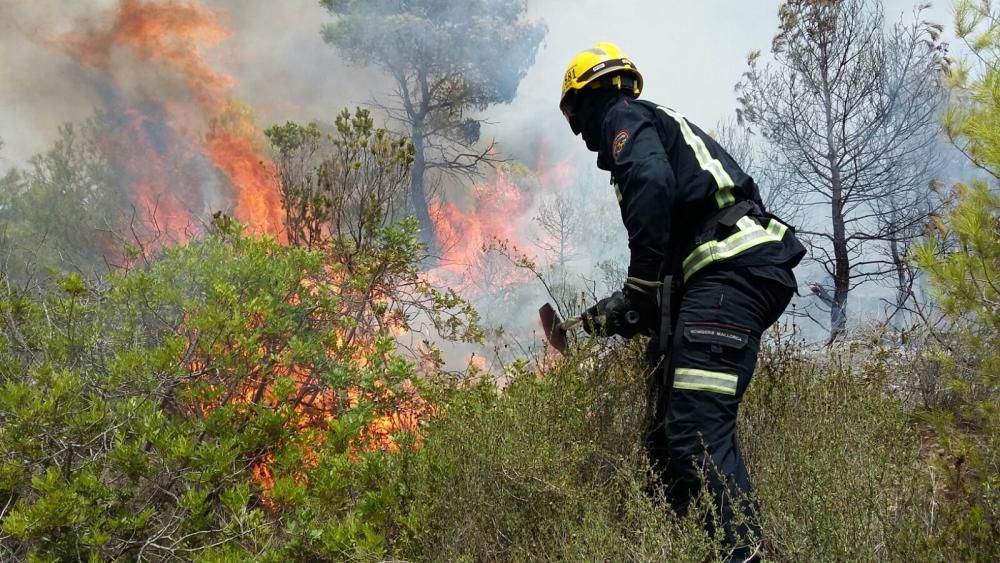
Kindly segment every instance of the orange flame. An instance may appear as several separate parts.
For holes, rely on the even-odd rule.
[[[290,442],[282,445],[294,447],[301,458],[301,465],[289,474],[277,475],[274,469],[275,455],[271,451],[260,452],[250,467],[250,478],[260,489],[262,503],[273,512],[281,509],[280,503],[273,495],[276,479],[281,477],[305,484],[310,480],[309,471],[319,464],[318,449],[328,442],[332,422],[346,410],[362,407],[375,416],[350,442],[350,455],[355,456],[361,452],[379,450],[394,451],[401,447],[394,437],[406,432],[413,436],[412,444],[419,446],[423,439],[418,427],[419,423],[435,416],[437,412],[433,405],[421,397],[415,385],[408,380],[395,389],[378,379],[368,388],[353,386],[335,390],[321,383],[317,371],[311,366],[297,363],[287,349],[279,347],[240,348],[232,343],[220,340],[212,344],[205,357],[216,358],[226,356],[239,358],[244,365],[268,365],[270,369],[240,379],[234,389],[225,381],[213,380],[210,375],[200,382],[206,394],[196,394],[188,405],[197,416],[205,417],[223,405],[234,406],[241,415],[249,415],[256,407],[284,412],[286,428],[294,431]],[[370,330],[345,333],[342,328],[335,328],[325,352],[332,361],[349,363],[358,368],[390,360],[377,346]],[[328,267],[322,279],[307,278],[300,281],[301,290],[289,295],[289,303],[300,303],[303,296],[332,290],[341,295],[350,295],[353,288],[341,286],[341,274]],[[262,313],[247,315],[244,331],[251,334],[268,325],[269,319]],[[188,365],[191,373],[212,373],[206,360],[197,357]]]
[[[283,212],[272,164],[261,154],[262,136],[249,110],[232,99],[234,79],[208,65],[204,52],[230,36],[220,11],[207,9],[192,1],[162,0],[120,0],[109,25],[63,36],[56,43],[82,65],[94,71],[107,87],[102,89],[114,131],[110,155],[150,231],[168,235],[172,240],[188,241],[194,233],[191,226],[221,206],[258,232],[279,233],[283,226]],[[417,421],[433,415],[433,409],[409,383],[398,393],[378,384],[374,390],[332,390],[316,382],[316,374],[271,350],[238,350],[229,345],[225,352],[240,355],[253,365],[268,354],[275,363],[270,378],[247,378],[235,390],[206,378],[210,398],[197,399],[191,407],[202,417],[224,404],[248,410],[254,405],[272,407],[290,403],[296,405],[289,421],[304,444],[302,470],[289,477],[300,481],[317,461],[314,448],[326,439],[323,433],[340,413],[362,401],[378,405],[379,416],[359,435],[353,447],[394,449],[393,433],[417,430]],[[361,368],[376,356],[372,335],[339,333],[327,353]],[[274,485],[273,454],[265,451],[251,469],[251,479],[261,487],[266,506],[278,508],[269,495]],[[349,287],[334,289],[348,304],[358,300]],[[294,385],[290,396],[277,390],[277,379],[287,379]],[[247,331],[258,329],[268,319],[248,318]],[[190,367],[194,373],[209,372],[196,359]],[[303,291],[315,291],[317,282],[303,284]],[[336,284],[339,276],[328,270],[329,278]]]
[[[160,215],[144,219],[161,221],[172,238],[188,240],[190,226],[213,205],[229,203],[238,218],[260,232],[278,233],[282,225],[280,198],[268,162],[253,144],[261,136],[249,115],[229,112],[234,79],[208,66],[202,51],[225,40],[230,32],[221,22],[221,12],[189,3],[166,0],[153,1],[121,0],[109,29],[67,34],[58,42],[77,62],[98,72],[117,87],[116,102],[128,105],[119,112],[128,117],[129,129],[124,147],[128,154],[122,163],[139,207],[148,213],[155,209]],[[167,170],[188,167],[199,158],[206,160],[225,176],[234,193],[214,197],[202,189],[205,182],[184,182],[174,178]],[[206,140],[196,133],[210,120],[222,116],[229,118],[229,126],[211,132]],[[157,137],[182,138],[192,151],[169,151]],[[123,100],[136,97],[126,95],[124,84],[137,91],[140,102]],[[158,133],[150,131],[151,126],[163,129]]]
[[[430,213],[436,236],[442,250],[439,267],[428,275],[434,283],[449,285],[467,293],[476,293],[486,289],[475,282],[476,278],[501,278],[493,283],[508,284],[524,280],[523,272],[517,272],[511,263],[504,264],[501,272],[497,272],[487,253],[490,248],[499,245],[505,246],[517,252],[529,246],[530,241],[522,220],[527,217],[532,207],[532,196],[518,185],[503,167],[496,167],[493,180],[473,185],[471,209],[464,210],[456,204],[435,198],[430,202]]]
[[[473,185],[471,204],[461,206],[456,203],[435,198],[430,203],[431,219],[441,250],[439,266],[428,275],[430,281],[459,289],[468,297],[474,298],[485,292],[494,292],[506,286],[527,281],[532,277],[529,272],[519,270],[509,260],[501,264],[487,256],[487,250],[502,247],[510,255],[506,258],[529,257],[531,250],[544,234],[538,232],[532,222],[537,196],[555,194],[565,192],[575,181],[575,172],[568,158],[551,162],[544,145],[537,157],[534,169],[515,179],[506,165],[496,166],[492,179]]]
[[[531,197],[525,194],[502,167],[496,167],[493,182],[476,184],[473,189],[474,209],[464,214],[455,204],[437,199],[433,202],[432,210],[437,236],[444,250],[441,261],[446,269],[464,269],[475,262],[475,256],[487,245],[494,240],[505,240],[521,242],[521,234],[517,230],[516,219],[524,215],[530,207]]]

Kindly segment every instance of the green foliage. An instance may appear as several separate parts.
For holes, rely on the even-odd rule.
[[[422,276],[419,266],[426,254],[426,247],[416,239],[417,225],[414,219],[400,217],[413,156],[413,146],[406,138],[375,127],[369,110],[358,108],[352,115],[346,108],[336,118],[334,131],[325,135],[318,124],[302,125],[290,122],[268,128],[265,133],[276,154],[282,199],[286,212],[286,232],[292,245],[321,251],[328,266],[338,276],[340,271],[354,281],[344,284],[339,296],[357,325],[351,335],[371,335],[389,327],[408,331],[416,318],[429,321],[442,336],[451,339],[474,341],[480,338],[474,309],[456,294],[431,287]]]
[[[399,219],[414,153],[413,146],[406,137],[391,134],[387,130],[374,127],[374,119],[368,110],[358,107],[353,115],[345,109],[336,117],[334,132],[324,136],[319,125],[314,123],[305,126],[292,122],[268,128],[265,133],[275,153],[288,235],[292,244],[316,248],[333,245],[332,251],[337,259],[343,259],[352,253],[368,251],[374,234],[391,222]]]
[[[438,398],[441,413],[426,426],[426,441],[391,468],[392,479],[406,484],[391,528],[401,531],[392,544],[392,554],[405,560],[510,561],[544,560],[717,561],[726,557],[700,527],[703,511],[678,519],[660,497],[648,494],[649,480],[640,437],[644,426],[648,371],[637,348],[621,349],[584,346],[539,376],[514,365],[504,389],[483,381],[456,386]],[[910,561],[917,552],[924,561],[948,561],[958,545],[938,542],[944,513],[963,508],[952,497],[941,497],[941,472],[927,463],[926,439],[900,400],[889,391],[888,384],[904,366],[891,351],[862,347],[850,353],[815,356],[771,339],[743,408],[741,435],[761,501],[770,557],[779,561]],[[961,550],[967,560],[988,560],[996,549],[980,543]]]
[[[994,560],[1000,552],[1000,399],[1000,282],[1000,198],[995,190],[1000,164],[1000,136],[996,130],[1000,121],[1000,65],[997,60],[1000,53],[1000,7],[994,1],[961,1],[956,6],[956,33],[968,43],[978,67],[974,69],[967,61],[957,66],[952,78],[955,102],[945,118],[945,127],[955,143],[980,169],[993,176],[954,186],[952,194],[953,207],[919,249],[915,260],[928,274],[934,295],[949,323],[943,328],[934,328],[931,355],[949,385],[947,400],[931,406],[925,417],[931,422],[938,442],[932,459],[942,476],[942,486],[937,496],[942,498],[942,507],[932,533],[919,539],[921,546],[952,551],[954,557],[964,560]]]
[[[919,250],[916,261],[930,276],[933,291],[944,312],[952,321],[947,330],[938,329],[931,354],[948,384],[947,400],[935,405],[927,414],[939,441],[933,459],[944,477],[943,501],[938,528],[926,543],[951,549],[967,560],[979,560],[989,553],[995,556],[1000,536],[1000,378],[1000,353],[995,345],[1000,339],[1000,287],[996,284],[1000,276],[1000,198],[983,183],[976,183],[972,187],[956,186],[957,204],[945,222],[950,228],[948,239],[956,244],[954,248],[942,253],[937,238],[928,238]]]
[[[66,125],[60,128],[58,139],[48,151],[33,158],[26,170],[10,170],[0,181],[0,251],[4,253],[7,273],[17,280],[23,281],[48,268],[70,269],[91,272],[96,268],[104,268],[103,255],[116,245],[111,234],[121,210],[113,169],[102,147],[105,132],[100,118],[94,118],[79,125]]]
[[[286,158],[291,156],[305,148],[315,146],[320,142],[322,134],[315,122],[305,126],[292,122],[288,122],[284,125],[274,125],[265,130],[265,135],[281,158]]]
[[[945,129],[955,144],[976,164],[997,177],[1000,173],[1000,71],[1000,7],[995,0],[961,0],[956,3],[956,34],[964,40],[973,57],[955,64],[951,74],[951,84],[955,100],[945,117]]]
[[[717,561],[725,556],[700,527],[701,510],[679,519],[651,489],[640,437],[647,414],[648,373],[639,346],[600,347],[584,343],[566,359],[547,363],[542,376],[524,362],[508,366],[503,387],[488,378],[451,383],[436,378],[415,379],[414,366],[397,356],[387,323],[367,325],[356,320],[389,313],[387,307],[358,312],[351,288],[364,282],[365,269],[333,269],[324,253],[240,235],[240,225],[219,216],[210,237],[169,250],[151,268],[113,276],[98,286],[77,275],[62,276],[46,295],[4,289],[0,307],[0,507],[0,559],[194,559],[204,561],[371,560],[643,560]],[[891,375],[903,371],[889,351],[823,358],[770,344],[745,402],[741,433],[759,495],[772,556],[781,561],[910,560],[915,552],[924,560],[984,560],[996,554],[988,536],[995,484],[976,488],[985,471],[954,482],[942,463],[961,450],[966,467],[979,467],[972,444],[996,450],[984,433],[949,434],[954,443],[928,466],[926,441],[901,402],[886,390]],[[418,258],[413,222],[384,229],[378,248],[402,262]],[[405,425],[381,432],[388,417],[422,412],[419,434]],[[438,294],[442,307],[458,298]]]
[[[714,549],[696,519],[679,520],[647,494],[648,474],[640,440],[645,418],[646,370],[642,369],[639,349],[618,350],[586,346],[539,376],[526,370],[523,364],[507,369],[508,384],[502,389],[487,381],[457,387],[448,396],[441,416],[428,426],[426,440],[400,478],[408,484],[409,498],[405,517],[408,533],[398,546],[401,557],[422,561],[532,561],[543,560],[598,561],[701,560]]]
[[[660,497],[648,494],[649,476],[640,442],[644,424],[648,373],[638,349],[622,350],[584,346],[540,376],[514,369],[504,390],[485,382],[455,389],[445,397],[441,415],[428,425],[426,440],[396,477],[407,484],[401,520],[406,530],[394,548],[397,556],[410,560],[505,561],[512,560],[725,561],[725,553],[701,530],[700,510],[680,520]],[[847,354],[808,355],[785,341],[770,339],[742,410],[741,436],[761,503],[769,561],[911,561],[917,552],[921,561],[950,561],[956,545],[935,543],[943,509],[960,508],[952,498],[940,498],[940,472],[926,461],[925,440],[903,403],[886,386],[903,367],[891,351],[862,347]],[[967,560],[988,560],[996,550],[981,544],[962,552]]]
[[[975,182],[970,186],[956,185],[953,196],[957,204],[950,212],[943,226],[948,229],[943,240],[956,243],[954,247],[943,252],[938,237],[928,237],[916,259],[929,275],[934,285],[935,296],[944,311],[952,317],[963,318],[975,324],[986,343],[1000,328],[1000,312],[995,304],[1000,303],[1000,290],[995,283],[1000,256],[1000,197],[983,182]]]
[[[379,314],[350,308],[350,288],[371,280],[329,268],[322,253],[240,235],[240,225],[218,218],[213,234],[187,246],[169,248],[151,268],[109,276],[105,287],[92,285],[75,273],[60,279],[55,293],[30,294],[4,287],[0,304],[0,507],[0,558],[73,559],[261,559],[266,560],[367,558],[386,552],[390,534],[382,524],[398,502],[400,483],[382,479],[392,461],[383,448],[412,448],[404,425],[388,435],[377,422],[420,413],[422,403],[412,395],[413,366],[396,355],[388,335],[390,323],[357,335],[358,318]],[[377,246],[392,262],[414,264],[418,257],[412,223],[383,230]]]
[[[903,533],[932,512],[928,502],[930,478],[925,472],[917,428],[912,424],[900,399],[886,391],[890,376],[901,368],[891,354],[881,354],[875,345],[810,360],[781,340],[767,339],[752,388],[744,401],[741,437],[764,514],[764,525],[772,556],[779,561],[911,561],[914,554],[912,539]],[[924,551],[918,560],[931,561],[942,554]]]

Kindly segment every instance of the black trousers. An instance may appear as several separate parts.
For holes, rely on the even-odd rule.
[[[734,561],[746,561],[761,540],[758,511],[752,493],[752,485],[736,438],[736,422],[740,401],[749,386],[756,366],[761,334],[776,321],[789,303],[795,287],[794,275],[785,266],[756,266],[708,271],[689,280],[675,301],[676,321],[670,353],[658,375],[655,412],[647,437],[647,446],[652,463],[675,509],[683,515],[704,483],[714,505],[717,517],[706,520],[707,531],[713,535],[720,526]]]

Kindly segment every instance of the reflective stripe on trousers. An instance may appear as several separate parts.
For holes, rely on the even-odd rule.
[[[647,434],[647,449],[674,509],[683,514],[704,486],[713,502],[717,518],[709,516],[704,523],[710,536],[721,531],[726,546],[732,550],[732,561],[741,561],[750,557],[752,546],[761,539],[759,513],[749,476],[736,436],[739,404],[753,377],[761,335],[778,317],[791,299],[795,287],[780,283],[776,274],[783,266],[765,266],[710,269],[686,284],[679,298],[676,326],[667,367],[660,374],[655,414]]]
[[[738,384],[738,376],[731,374],[706,370],[687,368],[677,368],[674,373],[673,388],[678,389],[715,392],[730,395],[736,395]]]

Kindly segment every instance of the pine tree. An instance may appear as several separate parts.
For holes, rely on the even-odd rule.
[[[934,222],[935,230],[918,249],[917,262],[928,274],[933,291],[945,315],[952,321],[947,332],[938,331],[936,357],[949,381],[948,402],[938,405],[933,417],[940,437],[940,468],[954,498],[942,510],[932,543],[949,547],[955,560],[977,561],[995,558],[1000,526],[1000,347],[1000,238],[1000,48],[1000,4],[994,0],[963,0],[956,5],[956,34],[967,43],[974,57],[956,67],[951,76],[954,102],[945,118],[945,130],[959,149],[963,151],[982,173],[967,183],[956,184],[952,191],[953,206],[944,221]]]

